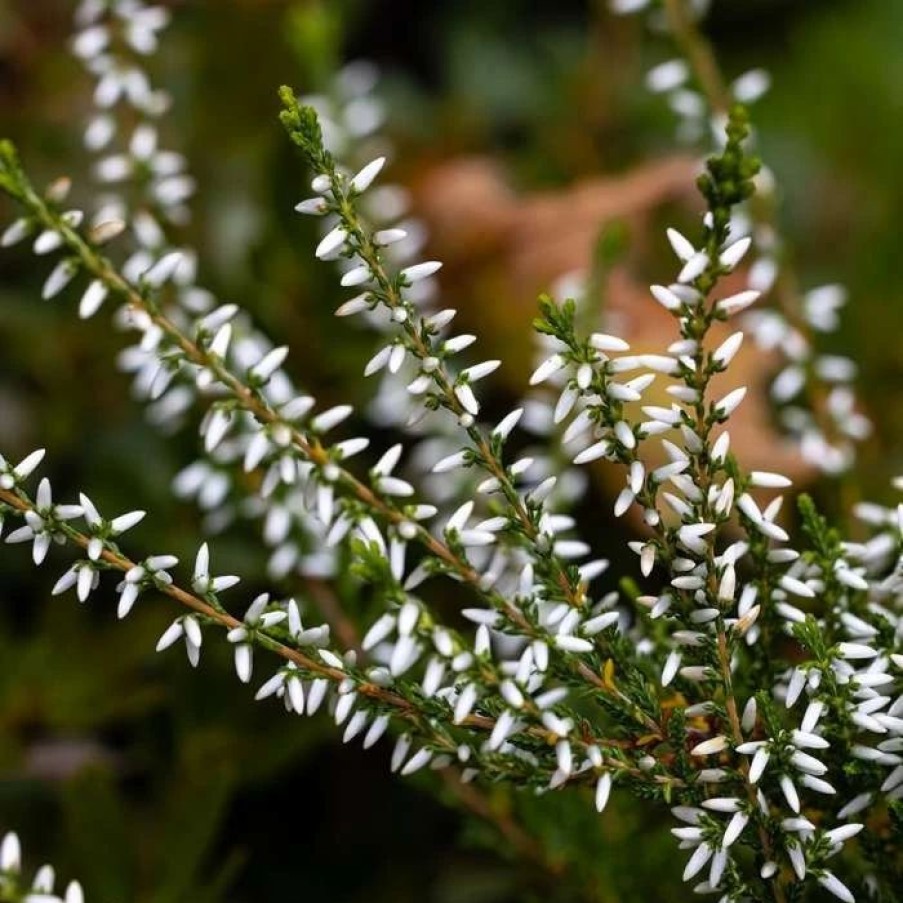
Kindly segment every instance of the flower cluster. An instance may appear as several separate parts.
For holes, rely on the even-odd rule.
[[[806,466],[834,475],[850,470],[855,462],[857,444],[871,433],[871,423],[858,406],[852,385],[857,373],[855,362],[845,356],[822,352],[823,336],[836,331],[840,324],[839,312],[848,299],[845,288],[838,284],[819,285],[801,292],[797,276],[790,268],[786,243],[777,225],[776,179],[764,168],[757,179],[755,196],[735,214],[735,228],[754,239],[748,273],[749,285],[764,296],[764,303],[744,316],[742,325],[763,352],[777,355],[780,363],[771,382],[770,395],[778,410],[780,424],[796,445]],[[678,138],[695,146],[719,146],[727,113],[733,103],[754,104],[770,89],[768,72],[753,68],[727,84],[712,50],[697,26],[709,7],[708,1],[687,3],[682,0],[663,0],[659,5],[643,0],[612,0],[612,10],[621,15],[646,11],[650,24],[672,36],[681,55],[653,66],[645,80],[650,91],[663,96],[678,119]]]
[[[795,900],[815,885],[848,902],[859,889],[892,894],[903,779],[903,708],[900,604],[903,512],[863,504],[857,512],[873,532],[864,542],[844,542],[805,496],[798,498],[801,533],[792,536],[782,494],[792,482],[777,472],[745,471],[731,453],[731,418],[742,416],[746,386],[722,387],[749,328],[758,342],[802,350],[774,384],[791,384],[793,368],[832,379],[846,366],[815,354],[784,314],[758,310],[768,251],[750,235],[761,166],[750,150],[748,113],[736,103],[724,107],[716,149],[698,183],[707,210],[691,233],[666,232],[676,260],[672,277],[649,290],[673,321],[672,341],[658,351],[636,353],[618,336],[581,327],[575,302],[542,298],[536,325],[544,355],[529,382],[540,394],[488,424],[478,389],[504,362],[471,357],[476,337],[454,331],[455,311],[434,304],[440,262],[421,259],[416,223],[403,223],[398,190],[379,186],[386,158],[344,163],[379,122],[368,69],[347,69],[337,83],[338,103],[306,103],[283,87],[281,121],[312,175],[311,196],[290,202],[323,223],[314,257],[335,263],[346,297],[335,313],[375,326],[381,344],[363,371],[383,378],[375,409],[399,439],[373,452],[369,437],[353,435],[351,406],[322,407],[288,375],[289,349],[267,341],[237,304],[222,304],[197,284],[193,253],[170,242],[170,230],[185,219],[191,184],[181,157],[159,150],[152,121],[166,106],[132,57],[153,51],[167,15],[136,0],[83,3],[74,48],[97,80],[96,103],[104,109],[85,134],[106,193],[93,220],[66,206],[66,185],[36,191],[10,143],[0,143],[0,187],[23,208],[2,244],[33,238],[36,255],[59,254],[44,286],[49,299],[81,281],[79,314],[89,318],[109,300],[118,323],[138,336],[121,358],[156,421],[165,427],[196,419],[203,451],[177,476],[176,492],[196,498],[213,533],[240,512],[260,519],[272,577],[298,577],[292,599],[262,593],[232,606],[239,577],[211,573],[211,547],[203,541],[184,581],[175,554],[127,555],[121,537],[145,518],[143,510],[104,517],[84,492],[72,505],[56,502],[46,477],[28,489],[44,451],[12,464],[0,457],[0,526],[16,521],[5,541],[31,544],[35,565],[44,565],[53,540],[77,551],[53,589],[88,601],[108,572],[115,576],[120,619],[154,595],[182,608],[156,645],[159,652],[178,645],[195,667],[210,630],[223,630],[242,684],[262,678],[256,699],[277,698],[289,714],[329,713],[343,734],[368,748],[390,734],[393,771],[450,770],[460,781],[505,781],[534,792],[584,791],[602,813],[614,791],[672,808],[687,881],[723,900]],[[644,530],[627,543],[638,565],[621,592],[602,587],[608,563],[578,532],[569,505],[597,460],[622,474],[613,515],[634,514]],[[347,569],[379,607],[360,626],[361,639],[315,614],[331,575]],[[837,471],[851,459],[807,421],[800,432],[804,453]],[[834,326],[837,295],[823,288],[805,297],[806,322],[816,330]],[[832,388],[827,403],[851,438],[866,431],[847,394]],[[109,150],[122,128],[113,111],[129,103],[140,116],[124,152]],[[674,65],[649,77],[658,90],[678,90],[688,73]],[[677,0],[664,4],[679,35],[693,20]],[[540,455],[522,453],[524,428],[548,440]],[[10,840],[0,875],[18,873],[18,855]],[[442,618],[438,598],[457,601],[461,617]]]
[[[70,881],[63,893],[55,893],[56,875],[54,868],[50,865],[44,865],[38,869],[30,882],[26,882],[22,874],[22,856],[20,840],[15,833],[7,833],[0,841],[0,899],[6,903],[84,903],[84,896],[82,888],[78,881]]]

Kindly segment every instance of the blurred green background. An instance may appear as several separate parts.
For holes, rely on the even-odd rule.
[[[434,775],[401,782],[388,775],[386,747],[368,754],[342,746],[327,719],[288,719],[235,681],[228,648],[209,637],[199,673],[190,672],[180,654],[154,655],[154,642],[173,614],[163,602],[144,602],[124,625],[114,621],[111,586],[84,607],[48,592],[70,558],[58,549],[37,573],[22,548],[0,546],[0,827],[20,830],[30,857],[54,860],[62,874],[82,877],[91,903],[306,899],[499,903],[517,900],[685,900],[678,860],[661,813],[641,815],[625,800],[600,820],[588,800],[569,794],[527,799],[497,787],[481,791],[496,823],[513,817],[532,837],[526,854],[487,821],[471,817]],[[186,240],[201,250],[202,282],[224,299],[241,301],[271,334],[294,347],[293,374],[325,403],[368,398],[358,374],[372,339],[353,331],[337,342],[330,316],[338,294],[331,269],[311,262],[314,228],[291,211],[307,182],[276,121],[276,85],[321,88],[343,60],[366,58],[380,64],[401,181],[418,179],[441,162],[466,154],[493,158],[520,192],[553,191],[601,174],[616,178],[675,151],[672,114],[641,86],[644,70],[671,55],[667,39],[647,35],[638,21],[610,18],[601,0],[461,0],[442,3],[411,0],[212,0],[170,4],[175,16],[150,71],[174,95],[175,107],[164,128],[164,144],[186,152],[201,185]],[[833,346],[860,362],[860,394],[877,427],[850,493],[887,499],[889,477],[903,469],[903,316],[899,218],[903,203],[903,4],[894,0],[716,0],[707,28],[729,76],[762,65],[774,75],[774,89],[755,110],[761,147],[782,188],[781,217],[803,285],[842,280],[852,296]],[[146,424],[113,360],[123,340],[101,315],[85,325],[74,317],[72,297],[48,304],[37,300],[46,268],[21,248],[0,256],[0,449],[10,458],[45,445],[56,492],[69,496],[83,488],[106,513],[146,507],[152,514],[129,538],[135,554],[170,549],[189,561],[197,544],[199,516],[168,493],[172,476],[194,456],[194,434],[165,439]],[[16,141],[38,184],[64,172],[83,182],[88,163],[79,141],[91,94],[88,81],[66,50],[73,4],[59,0],[0,0],[0,132]],[[216,542],[215,555],[246,578],[245,593],[266,582],[253,528],[237,526]],[[534,301],[492,297],[493,305]],[[835,487],[815,487],[831,503]],[[659,229],[666,206],[648,224]]]

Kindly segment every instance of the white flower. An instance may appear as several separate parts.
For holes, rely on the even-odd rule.
[[[712,360],[721,367],[727,367],[731,362],[742,344],[744,337],[743,332],[736,332],[723,342],[712,354]]]
[[[314,432],[323,433],[327,432],[337,426],[351,415],[353,408],[349,405],[339,405],[322,412],[314,417],[310,423],[311,428]]]
[[[399,275],[406,283],[413,284],[429,277],[435,274],[442,267],[442,263],[438,261],[428,261],[403,268]]]
[[[265,629],[279,623],[288,617],[287,612],[279,610],[267,612],[266,609],[270,602],[269,594],[265,593],[256,596],[245,613],[243,626],[236,627],[229,631],[226,638],[235,645],[234,656],[236,672],[242,683],[248,683],[251,679],[253,667],[253,644],[256,631]]]
[[[199,549],[196,557],[194,570],[192,578],[192,585],[195,591],[201,594],[217,593],[233,587],[240,581],[239,577],[231,575],[212,577],[209,572],[209,546],[205,542]]]
[[[818,883],[820,884],[833,895],[846,903],[855,903],[854,896],[847,886],[840,881],[831,871],[825,871],[817,877]]]
[[[120,594],[117,609],[118,618],[123,619],[128,615],[141,592],[144,588],[154,585],[165,587],[173,583],[172,578],[167,569],[173,567],[178,563],[178,559],[171,555],[156,555],[148,557],[143,563],[134,566],[125,573],[124,579],[119,585],[118,590]]]
[[[16,874],[21,870],[21,847],[19,839],[17,835],[13,833],[7,833],[0,844],[0,871]]]
[[[530,378],[529,383],[532,387],[546,381],[552,375],[565,366],[566,361],[561,355],[555,354],[545,360],[534,372]]]
[[[726,419],[730,417],[743,400],[747,392],[746,387],[740,387],[730,392],[713,405],[713,409],[721,419]]]
[[[692,283],[705,272],[710,263],[708,255],[704,252],[698,252],[689,259],[679,273],[677,279],[678,283]]]
[[[649,289],[656,300],[669,311],[679,310],[684,302],[675,292],[665,286],[657,285],[652,285]]]
[[[67,887],[63,903],[84,903],[84,893],[80,883],[77,881],[71,881]]]
[[[64,242],[63,236],[58,232],[54,230],[43,230],[37,237],[34,243],[33,248],[34,253],[38,255],[44,255],[53,252],[62,246]]]
[[[359,192],[363,192],[367,190],[381,171],[386,161],[386,157],[379,157],[369,163],[360,170],[350,181],[350,186],[353,191]]]
[[[475,417],[479,412],[480,406],[470,386],[466,383],[460,383],[454,387],[454,393],[464,410]]]
[[[99,574],[89,562],[78,562],[67,570],[56,583],[51,591],[53,595],[61,594],[76,585],[77,597],[80,602],[85,602],[91,591],[99,585]]]
[[[587,653],[592,651],[594,647],[593,642],[576,636],[559,634],[554,637],[554,644],[561,650],[572,653]]]
[[[289,350],[287,346],[282,346],[273,349],[266,353],[262,359],[249,370],[249,376],[253,379],[262,382],[266,381],[281,367],[287,356]]]
[[[324,198],[318,196],[302,201],[295,205],[295,211],[303,214],[312,215],[320,215],[326,212],[328,206]]]
[[[585,464],[606,456],[609,452],[611,447],[610,443],[606,440],[599,440],[591,445],[575,456],[573,463],[577,465]]]
[[[330,231],[320,242],[315,251],[315,256],[321,259],[325,259],[331,256],[343,246],[347,240],[348,236],[344,228],[337,226]]]
[[[191,665],[195,668],[199,661],[203,635],[197,618],[193,615],[186,615],[173,622],[161,636],[156,646],[156,651],[160,652],[168,648],[181,638],[184,638],[187,656]]]
[[[753,240],[749,237],[744,237],[735,242],[723,250],[719,258],[721,265],[730,270],[735,268],[743,258],[749,249]]]
[[[669,227],[666,231],[667,238],[678,258],[685,263],[690,260],[697,254],[697,250],[688,239],[675,229]]]
[[[13,467],[0,454],[0,488],[10,490],[25,480],[34,471],[44,458],[45,454],[45,449],[38,449],[28,455]]]
[[[739,312],[745,309],[757,301],[761,294],[761,291],[751,290],[746,290],[718,301],[715,308],[720,312],[728,316]]]
[[[89,285],[82,296],[79,306],[79,317],[83,319],[88,319],[94,315],[100,308],[108,294],[108,288],[101,280],[95,279]]]
[[[621,351],[629,351],[630,347],[628,343],[619,337],[601,333],[592,333],[589,339],[590,345],[597,350],[604,352]]]
[[[72,280],[78,271],[78,265],[73,259],[63,259],[56,265],[47,278],[42,289],[42,298],[46,300],[52,298],[61,292]]]
[[[610,773],[606,771],[597,780],[595,791],[595,805],[597,812],[601,813],[606,808],[610,794],[612,785],[612,781]]]
[[[9,247],[23,240],[30,234],[33,228],[33,223],[28,219],[22,218],[15,221],[9,226],[4,231],[0,237],[0,247]]]
[[[45,559],[51,543],[58,531],[61,523],[81,516],[83,507],[76,505],[53,504],[51,486],[48,478],[43,478],[38,487],[34,508],[26,511],[24,515],[26,525],[15,530],[7,536],[6,542],[12,544],[22,542],[33,542],[32,550],[34,563],[39,566]],[[13,468],[14,476],[17,470]]]
[[[609,0],[610,9],[617,14],[626,15],[641,11],[650,5],[651,0]]]
[[[686,82],[689,77],[689,67],[683,59],[673,59],[658,65],[649,70],[646,76],[646,84],[648,89],[655,93],[665,93],[679,87]]]
[[[727,737],[720,735],[701,742],[691,749],[691,754],[697,756],[706,756],[720,753],[726,749],[728,745]]]
[[[140,523],[147,514],[142,510],[134,510],[107,521],[102,517],[93,503],[84,493],[80,493],[80,502],[91,536],[87,549],[88,557],[91,561],[97,561],[102,553],[106,540],[120,535]]]
[[[769,75],[764,69],[754,69],[748,71],[736,79],[731,86],[731,90],[737,101],[746,104],[751,104],[764,95],[769,89],[771,80]]]
[[[164,255],[143,274],[143,279],[151,288],[160,288],[174,277],[184,258],[184,254],[180,251],[174,251]]]

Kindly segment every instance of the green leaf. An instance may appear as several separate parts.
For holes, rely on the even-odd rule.
[[[216,838],[236,784],[234,770],[226,760],[215,761],[213,756],[202,754],[186,765],[179,776],[167,784],[168,794],[162,832],[162,846],[157,857],[154,903],[176,903],[192,898],[192,892],[199,883],[206,858]]]
[[[93,768],[84,772],[66,784],[61,798],[62,812],[67,851],[74,864],[73,869],[85,887],[90,899],[105,900],[136,900],[135,873],[132,840],[136,833],[135,826],[129,823],[111,771],[99,768]]]

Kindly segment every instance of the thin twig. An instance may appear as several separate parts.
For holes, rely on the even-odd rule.
[[[340,683],[349,677],[348,673],[338,668],[329,666],[284,643],[261,630],[254,631],[262,646],[305,671],[327,679],[334,683]],[[173,583],[154,583],[157,591],[227,630],[246,626],[243,622],[216,607],[209,602]],[[408,720],[426,732],[423,715],[415,705],[400,695],[366,679],[355,682],[355,691],[366,697],[379,701],[395,710],[395,714]],[[124,574],[140,565],[117,551],[105,546],[99,558],[111,568]],[[22,494],[0,488],[0,503],[21,514],[36,510],[34,504]],[[456,726],[491,732],[496,724],[495,718],[471,713]],[[87,550],[91,537],[63,522],[54,528],[81,549]],[[622,759],[610,758],[604,760],[604,765],[634,777],[648,780],[648,775],[640,769],[627,766]],[[588,745],[630,748],[634,745],[631,741],[589,736],[581,741]],[[544,728],[532,725],[524,728],[523,732],[547,742],[548,733]],[[583,782],[585,777],[574,774],[571,782]],[[668,778],[674,786],[681,786],[683,782],[676,778]],[[592,779],[591,773],[585,780]]]

